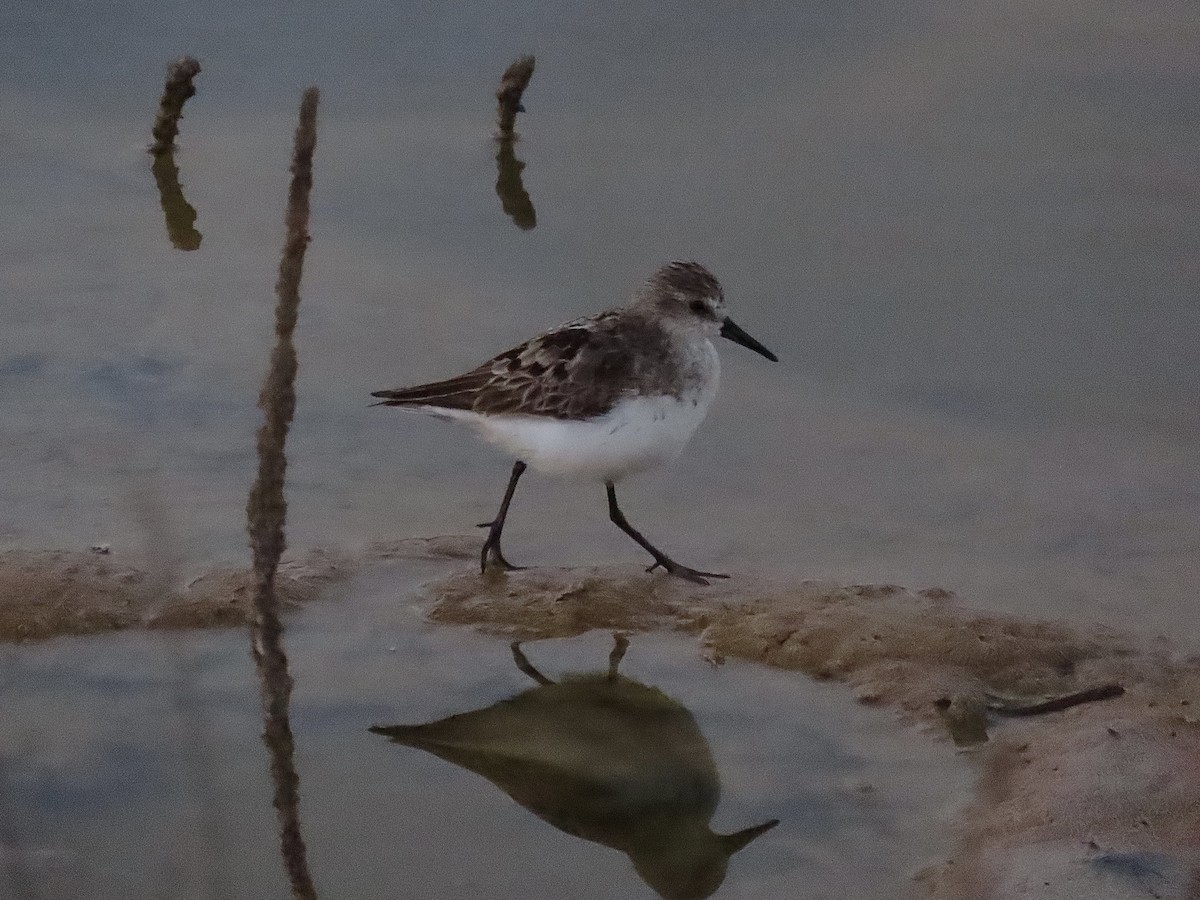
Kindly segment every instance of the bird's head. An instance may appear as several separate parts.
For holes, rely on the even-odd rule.
[[[772,361],[778,361],[776,356],[732,321],[728,315],[726,301],[720,284],[707,268],[696,262],[675,261],[661,268],[650,277],[635,299],[635,305],[649,310],[664,323],[672,327],[703,334],[708,337],[724,337],[755,351]]]

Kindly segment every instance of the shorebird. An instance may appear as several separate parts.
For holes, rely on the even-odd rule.
[[[518,481],[528,466],[548,474],[599,479],[606,487],[610,519],[655,559],[647,571],[662,567],[670,574],[706,585],[706,578],[728,576],[677,564],[628,523],[618,504],[614,485],[624,477],[669,462],[679,454],[705,416],[718,390],[720,362],[711,339],[720,335],[775,361],[778,357],[728,318],[722,287],[708,269],[695,262],[671,262],[653,274],[627,305],[555,327],[457,377],[412,387],[372,392],[382,405],[403,407],[473,426],[485,440],[500,447],[516,458],[498,515],[480,526],[490,530],[479,557],[483,573],[492,563],[506,570],[521,568],[508,563],[501,550],[501,535]]]

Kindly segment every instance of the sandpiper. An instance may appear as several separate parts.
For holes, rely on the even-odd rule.
[[[493,564],[507,570],[516,569],[501,552],[501,535],[516,486],[527,466],[548,474],[596,478],[606,486],[610,519],[655,559],[648,571],[661,567],[671,574],[706,585],[706,578],[728,576],[694,569],[675,562],[630,525],[618,505],[614,485],[624,477],[670,461],[678,455],[705,416],[718,390],[720,366],[711,338],[720,335],[777,362],[778,357],[729,319],[721,285],[706,267],[694,262],[672,262],[655,272],[627,305],[553,328],[459,376],[427,384],[372,393],[385,405],[412,409],[473,426],[486,439],[517,458],[497,516],[481,526],[490,529],[481,553],[481,570]]]

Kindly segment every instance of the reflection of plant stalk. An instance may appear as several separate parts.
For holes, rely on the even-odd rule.
[[[294,381],[298,364],[292,336],[297,319],[302,266],[308,240],[309,198],[312,182],[312,162],[316,141],[317,88],[309,88],[303,95],[291,166],[292,178],[285,217],[286,237],[276,288],[277,298],[275,330],[277,340],[259,402],[266,418],[257,435],[259,470],[246,507],[255,574],[254,605],[251,624],[252,651],[259,677],[264,720],[263,738],[270,752],[275,807],[281,828],[281,852],[294,898],[317,897],[308,865],[299,820],[299,779],[294,766],[294,746],[288,712],[292,683],[282,642],[282,628],[274,591],[274,577],[285,544],[284,529],[286,506],[283,493],[286,464],[284,445],[295,405]]]
[[[34,876],[27,859],[21,837],[10,826],[15,820],[6,798],[6,778],[0,769],[0,849],[0,855],[5,859],[6,878],[0,880],[0,884],[7,883],[7,888],[10,893],[6,895],[18,900],[36,900],[41,895],[36,891]]]
[[[523,184],[521,174],[526,164],[516,158],[514,150],[515,136],[511,135],[498,137],[498,150],[496,157],[498,174],[495,189],[502,202],[502,209],[521,230],[530,230],[536,227],[536,213],[530,197]]]
[[[174,147],[174,140],[178,133],[178,124],[184,103],[195,94],[193,79],[201,70],[200,64],[192,57],[186,56],[172,62],[169,66],[158,113],[152,132],[154,140],[149,151],[157,156],[171,151]]]
[[[523,111],[521,98],[531,79],[535,68],[535,59],[531,54],[519,58],[505,70],[496,93],[498,104],[497,124],[498,130],[497,174],[496,191],[501,200],[503,210],[521,230],[532,230],[536,225],[536,214],[531,200],[523,185],[521,173],[526,164],[515,157],[514,146],[516,135],[514,129],[517,112]]]
[[[180,186],[178,169],[175,163],[173,150],[155,155],[152,170],[159,191],[161,205],[166,218],[166,225],[169,239],[174,247],[181,250],[197,250],[201,243],[202,235],[194,226],[197,216],[195,209],[187,201]]]
[[[523,110],[521,98],[532,77],[535,66],[535,58],[531,54],[521,57],[511,64],[503,73],[500,85],[496,92],[498,103],[498,115],[497,122],[500,138],[512,137],[517,113]]]
[[[182,250],[194,250],[199,248],[203,236],[195,229],[196,211],[185,199],[180,185],[178,169],[174,160],[175,141],[184,103],[195,94],[193,79],[200,71],[200,64],[194,58],[185,56],[169,65],[160,105],[152,133],[155,140],[149,149],[154,157],[152,168],[166,220],[168,236],[173,246]]]

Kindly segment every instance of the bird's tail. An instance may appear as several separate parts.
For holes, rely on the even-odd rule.
[[[372,392],[371,397],[380,398],[378,402],[370,406],[428,406],[449,409],[471,409],[476,393],[486,382],[491,373],[469,373],[464,375],[442,381],[405,388]]]

